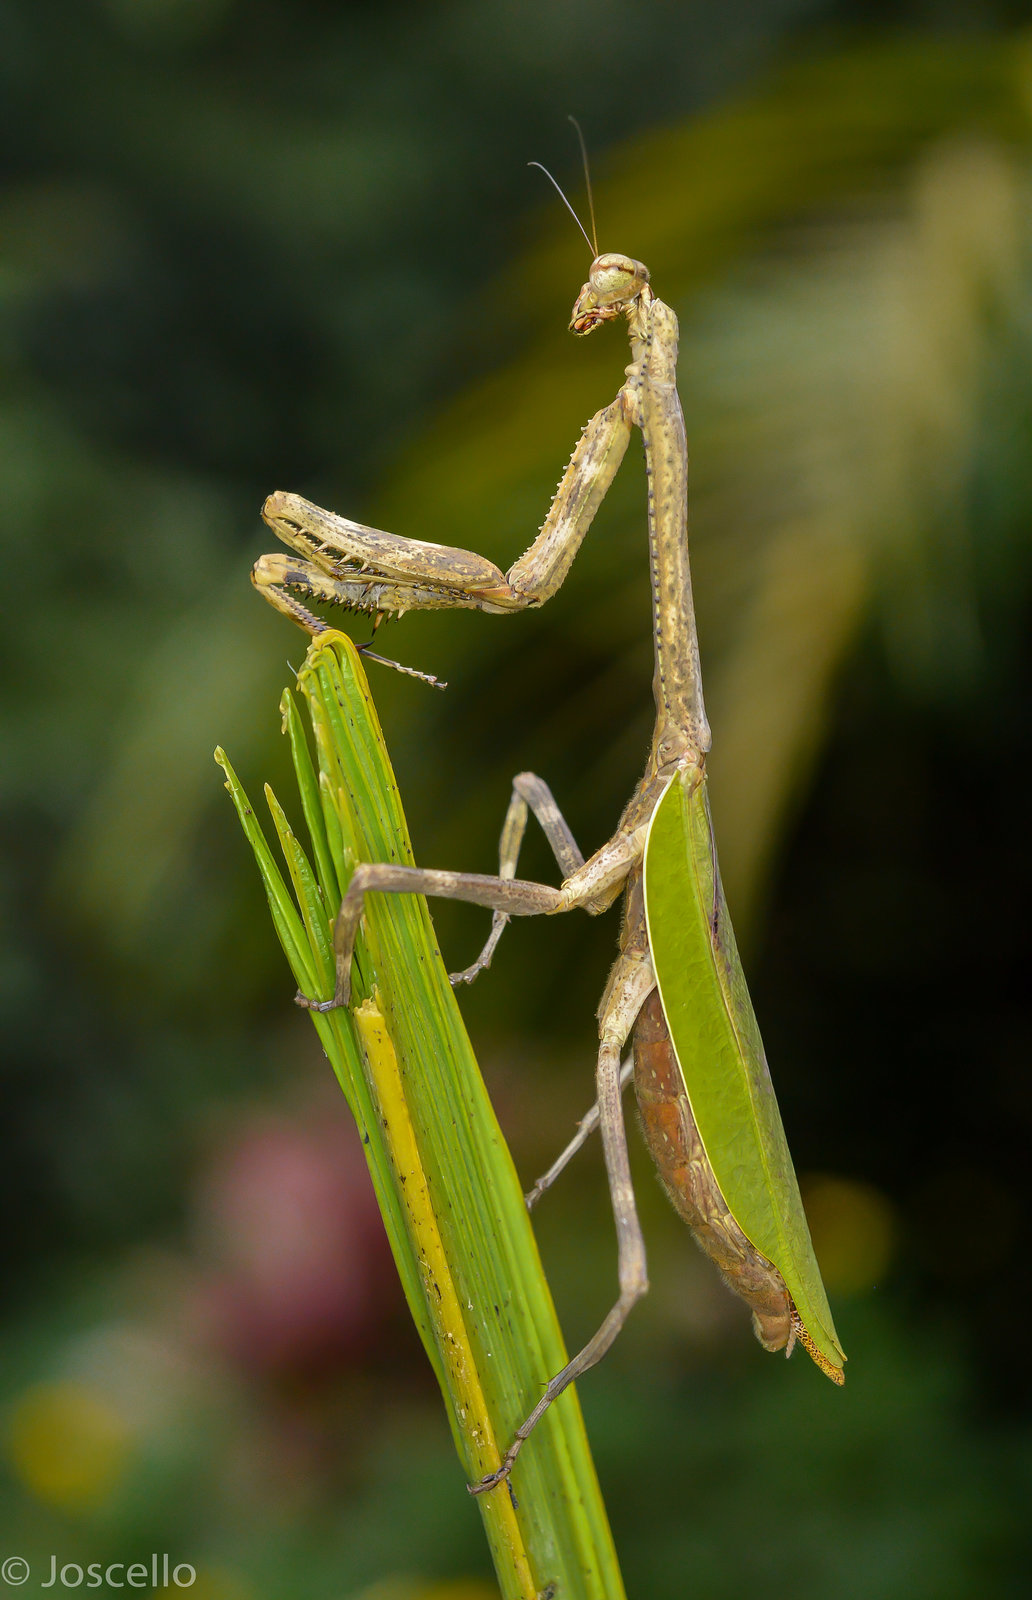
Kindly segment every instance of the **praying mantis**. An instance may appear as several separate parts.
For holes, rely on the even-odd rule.
[[[687,540],[687,445],[676,381],[678,326],[674,311],[654,294],[643,263],[592,245],[594,260],[573,309],[569,328],[579,336],[625,316],[632,354],[620,392],[586,424],[536,539],[506,574],[477,554],[367,528],[290,494],[273,493],[263,508],[264,519],[293,553],[262,556],[251,577],[270,603],[314,634],[325,626],[305,602],[328,601],[380,617],[416,609],[464,607],[501,615],[543,605],[562,585],[636,427],[643,434],[647,472],[656,718],[646,768],[611,838],[585,860],[546,783],[530,772],[515,777],[495,876],[374,863],[357,865],[335,921],[336,989],[330,1001],[298,995],[298,1004],[321,1011],[349,1003],[352,952],[366,893],[413,893],[463,900],[493,910],[492,932],[478,960],[451,981],[469,981],[488,964],[508,918],[582,910],[597,916],[624,895],[619,951],[600,1004],[595,1113],[531,1193],[535,1199],[560,1171],[598,1117],[616,1228],[619,1296],[595,1334],[552,1380],[518,1429],[498,1469],[471,1489],[476,1494],[503,1482],[539,1418],[565,1388],[606,1354],[647,1285],[645,1248],[632,1187],[622,1106],[621,1052],[633,1035],[634,1080],[644,1134],[666,1192],[728,1284],[750,1307],[756,1336],[765,1349],[790,1351],[798,1340],[829,1379],[841,1385],[845,1359],[830,1313],[720,882],[706,791],[706,761],[712,739],[704,707]],[[538,820],[564,877],[559,888],[515,877],[520,848],[531,813]]]

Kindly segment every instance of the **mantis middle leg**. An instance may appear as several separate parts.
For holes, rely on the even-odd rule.
[[[584,857],[547,784],[532,772],[516,774],[499,844],[499,878],[514,879],[529,814],[532,812],[539,823],[565,880],[573,876],[584,864]],[[493,918],[491,932],[478,958],[469,967],[449,976],[453,986],[472,982],[481,971],[488,967],[511,913],[496,909]],[[605,910],[612,899],[611,894],[604,902],[584,908],[591,910]]]

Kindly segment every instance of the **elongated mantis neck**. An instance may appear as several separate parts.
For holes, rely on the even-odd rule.
[[[649,764],[654,771],[686,758],[701,762],[712,741],[705,712],[687,540],[687,447],[684,421],[676,386],[678,327],[675,312],[646,289],[630,319],[633,356],[640,369],[640,418],[644,438],[648,481],[648,514],[655,656],[654,691],[657,713]]]

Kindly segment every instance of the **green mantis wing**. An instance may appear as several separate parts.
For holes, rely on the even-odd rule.
[[[686,769],[671,781],[651,818],[645,850],[644,886],[648,932],[661,1003],[700,1138],[727,1207],[749,1241],[780,1272],[802,1324],[800,1336],[821,1368],[840,1383],[845,1356],[838,1340],[809,1233],[793,1165],[722,890],[714,848],[705,779],[698,769]]]

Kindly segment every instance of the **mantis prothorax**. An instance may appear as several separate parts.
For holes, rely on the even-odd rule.
[[[625,893],[619,952],[598,1010],[597,1110],[617,1232],[619,1297],[593,1338],[552,1380],[519,1429],[498,1471],[473,1490],[488,1489],[507,1476],[521,1446],[549,1404],[607,1352],[647,1284],[645,1251],[632,1188],[621,1102],[621,1049],[633,1032],[634,1078],[645,1135],[666,1191],[732,1289],[750,1305],[756,1335],[766,1349],[791,1351],[797,1339],[831,1380],[842,1383],[844,1363],[815,1258],[761,1043],[720,885],[707,803],[705,764],[711,741],[703,701],[687,542],[687,448],[676,382],[678,328],[675,313],[652,293],[646,266],[620,253],[597,254],[572,311],[571,330],[581,335],[624,315],[629,325],[631,361],[617,396],[584,429],[538,536],[507,574],[473,553],[402,538],[346,520],[293,495],[274,493],[263,508],[265,520],[297,555],[262,557],[253,580],[269,601],[314,633],[323,627],[303,600],[327,600],[373,614],[453,606],[503,613],[541,605],[560,588],[625,452],[633,427],[641,428],[645,444],[654,631],[656,721],[646,768],[612,837],[585,861],[547,786],[531,773],[518,774],[502,835],[498,877],[362,863],[356,869],[335,921],[336,991],[331,1001],[298,1000],[322,1010],[349,1002],[351,954],[365,894],[371,891],[420,893],[482,904],[495,912],[491,938],[463,980],[485,967],[508,917],[562,912],[578,907],[597,915]],[[541,825],[565,879],[559,889],[514,877],[519,849],[530,812]],[[546,1186],[568,1157],[565,1152],[536,1190]]]

